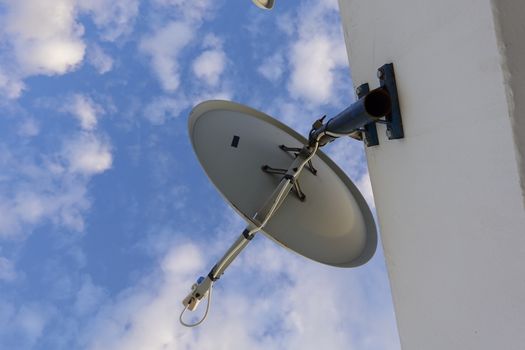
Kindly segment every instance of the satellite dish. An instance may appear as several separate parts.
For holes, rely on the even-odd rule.
[[[274,0],[252,0],[255,5],[260,8],[268,10],[272,9],[274,5]]]
[[[261,112],[233,102],[215,100],[201,103],[192,110],[189,120],[189,134],[196,155],[209,178],[226,200],[247,222],[246,228],[206,277],[199,278],[188,295],[182,302],[185,307],[180,316],[180,322],[186,326],[196,326],[203,322],[209,310],[213,285],[255,235],[259,231],[283,246],[301,255],[321,263],[339,267],[355,267],[366,263],[374,254],[377,244],[377,234],[374,219],[361,193],[341,169],[322,152],[318,149],[341,136],[350,136],[365,140],[367,145],[377,145],[375,123],[381,122],[387,125],[391,139],[403,138],[401,119],[392,63],[380,67],[381,77],[381,87],[369,92],[368,84],[361,85],[358,94],[359,100],[325,123],[323,118],[314,122],[307,139],[280,122]],[[186,310],[194,310],[205,296],[208,300],[204,316],[197,323],[187,324],[182,320]]]
[[[196,106],[191,113],[189,120],[189,134],[196,155],[209,178],[230,205],[249,223],[254,224],[253,217],[279,184],[281,176],[263,171],[264,166],[287,170],[294,158],[294,153],[283,150],[280,146],[284,145],[291,148],[300,148],[309,141],[289,127],[261,112],[236,103],[224,101],[207,101]],[[307,167],[300,176],[300,187],[305,197],[303,201],[296,195],[290,194],[261,232],[288,249],[313,260],[326,264],[341,267],[354,267],[366,263],[375,252],[377,241],[376,227],[371,211],[357,188],[339,167],[322,152],[318,150],[312,161],[314,172]]]

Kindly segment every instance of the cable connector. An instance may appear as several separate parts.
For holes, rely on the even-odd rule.
[[[191,286],[191,292],[187,296],[182,302],[184,309],[180,315],[179,320],[181,324],[187,327],[194,327],[202,323],[207,317],[210,305],[213,282],[209,277],[204,277],[200,276],[194,285]],[[192,324],[189,324],[183,321],[183,316],[186,310],[194,311],[202,300],[206,296],[208,299],[206,308],[205,313],[201,319],[197,322]]]

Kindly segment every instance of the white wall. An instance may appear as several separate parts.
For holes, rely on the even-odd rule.
[[[402,140],[386,140],[384,126],[379,126],[380,145],[366,150],[403,350],[442,349],[525,349],[525,202],[524,198],[525,108],[525,1],[509,0],[339,0],[353,80],[356,87],[366,81],[377,87],[376,68],[392,61],[395,66],[406,138]]]

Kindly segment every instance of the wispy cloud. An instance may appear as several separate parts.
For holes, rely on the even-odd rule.
[[[139,7],[139,0],[77,0],[79,11],[89,14],[100,31],[99,35],[105,40],[110,41],[115,41],[128,34],[132,31],[135,19],[138,13]]]
[[[0,332],[0,345],[6,348],[16,348],[29,349],[34,347],[42,334],[51,317],[55,311],[52,307],[41,303],[32,303],[16,308],[13,305],[0,301]]]
[[[10,260],[4,257],[0,256],[0,282],[9,282],[13,281],[16,277],[16,275],[17,275],[15,270],[14,265]]]
[[[285,61],[282,53],[278,52],[265,59],[258,68],[258,72],[264,77],[269,80],[275,83],[281,78],[284,72],[285,66],[284,68]]]
[[[107,296],[106,291],[101,287],[94,284],[92,280],[89,276],[84,276],[82,280],[81,284],[78,290],[75,295],[75,298],[73,306],[74,311],[77,316],[83,316],[92,313],[104,300]]]
[[[222,49],[218,48],[204,51],[194,60],[193,65],[193,71],[196,77],[202,80],[207,84],[211,86],[217,86],[220,77],[224,70],[226,62],[226,57]]]
[[[93,67],[101,74],[107,73],[112,70],[114,63],[112,57],[105,53],[101,47],[96,44],[94,44],[88,47],[87,56],[88,60]]]
[[[156,98],[152,101],[145,107],[144,114],[145,118],[149,120],[152,124],[156,125],[160,125],[170,118],[174,118],[178,117],[182,110],[191,106],[190,105],[186,98],[182,97],[181,98],[177,97],[164,96]]]
[[[213,10],[215,7],[215,1],[211,0],[197,0],[189,2],[182,0],[153,0],[154,5],[155,4],[163,10],[169,10],[173,11],[175,16],[188,22],[198,24],[211,15]]]
[[[80,125],[83,130],[91,131],[95,129],[97,125],[99,115],[103,113],[102,107],[95,103],[92,99],[87,96],[80,94],[76,94],[69,98],[64,107],[65,111],[70,113],[79,121]]]
[[[3,170],[0,185],[0,236],[7,238],[18,238],[27,236],[37,225],[48,222],[67,227],[71,229],[80,231],[84,228],[83,213],[91,206],[87,194],[87,185],[92,176],[99,174],[109,169],[112,163],[112,156],[110,144],[102,135],[96,132],[97,115],[104,111],[88,97],[81,95],[73,95],[61,109],[70,113],[79,121],[79,129],[63,139],[62,146],[57,150],[44,153],[37,147],[27,146],[21,149],[11,148],[4,144],[0,145],[0,164]],[[27,121],[20,127],[37,138],[38,132],[30,127],[24,126]]]
[[[21,122],[19,129],[18,127],[18,134],[23,137],[32,137],[38,135],[40,131],[40,127],[38,122],[33,118],[28,118]]]
[[[208,33],[200,39],[200,49],[191,62],[180,63],[179,56],[196,37],[200,23],[193,18],[201,19],[193,9],[188,17],[180,21],[170,22],[161,28],[150,37],[143,38],[140,45],[141,51],[151,56],[152,67],[166,92],[166,96],[156,97],[144,108],[144,117],[155,125],[160,125],[170,118],[176,118],[184,110],[207,99],[228,99],[232,97],[234,91],[228,78],[222,78],[228,65],[228,58],[223,48],[223,40],[215,34]],[[182,69],[192,72],[195,78],[186,79],[184,89],[179,89]],[[209,10],[208,6],[196,6],[200,11]],[[175,34],[177,39],[172,39]]]
[[[20,78],[13,74],[8,74],[7,72],[3,72],[0,67],[0,93],[9,99],[15,99],[19,97],[24,89],[24,85]]]
[[[153,68],[164,90],[172,93],[178,89],[180,82],[180,66],[179,57],[184,49],[192,42],[206,17],[210,15],[213,7],[213,1],[203,0],[189,2],[178,0],[155,0],[154,4],[158,7],[158,13],[163,14],[168,11],[173,13],[175,18],[157,24],[152,34],[144,37],[141,41],[139,46],[142,52],[151,58]],[[211,83],[216,82],[224,66],[224,58],[221,50],[215,46],[215,50],[203,53],[194,63],[193,72],[200,78],[206,79]]]
[[[183,22],[170,22],[150,35],[143,38],[140,44],[140,50],[152,58],[152,67],[161,83],[163,89],[169,92],[174,92],[179,87],[180,81],[180,77],[178,57],[181,52],[191,41],[194,35],[194,31],[190,24]]]

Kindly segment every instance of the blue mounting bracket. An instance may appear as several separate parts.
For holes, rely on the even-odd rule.
[[[387,129],[386,135],[390,139],[399,139],[404,138],[404,133],[400,108],[399,104],[397,87],[396,82],[393,64],[389,63],[384,65],[378,69],[378,77],[380,81],[380,86],[388,91],[392,100],[391,112],[385,116]]]
[[[389,63],[384,65],[378,69],[377,74],[380,83],[380,87],[386,89],[390,96],[392,105],[390,113],[380,120],[366,124],[362,131],[364,141],[367,147],[379,145],[376,123],[385,124],[387,129],[386,132],[388,139],[399,139],[404,138],[404,133],[400,108],[393,64]],[[359,86],[356,90],[356,94],[359,99],[365,96],[370,91],[368,83],[366,83]]]

